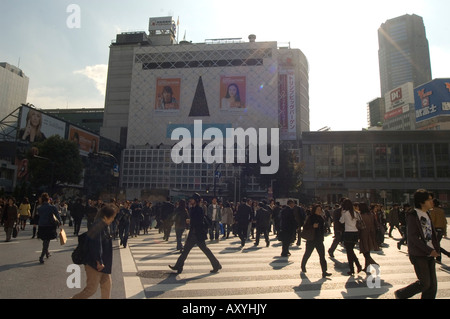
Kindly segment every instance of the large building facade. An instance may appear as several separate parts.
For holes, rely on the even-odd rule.
[[[429,47],[424,24],[422,16],[412,15],[406,15],[391,19],[382,24],[378,31],[379,49],[379,61],[380,75],[381,97],[383,97],[390,91],[408,82],[412,82],[414,87],[416,87],[432,80]]]
[[[23,71],[17,67],[4,62],[0,63],[0,119],[3,119],[16,109],[27,102],[28,89],[29,83],[29,78],[25,75]]]
[[[409,196],[417,189],[425,188],[433,191],[442,202],[450,202],[450,144],[449,131],[363,131],[361,132],[309,132],[303,134],[302,145],[302,156],[305,166],[305,172],[303,182],[304,192],[310,196],[329,203],[335,203],[342,197],[348,197],[353,200],[360,201],[385,203],[400,202],[410,202]]]
[[[241,129],[279,128],[280,143],[287,148],[298,148],[302,132],[309,131],[309,69],[307,60],[301,50],[278,46],[278,42],[257,42],[254,35],[249,36],[249,40],[233,39],[216,39],[197,44],[185,41],[176,44],[174,25],[170,17],[150,19],[149,35],[144,32],[120,34],[110,48],[110,57],[102,135],[120,143],[127,148],[123,151],[121,184],[130,196],[138,196],[151,189],[164,189],[191,192],[212,189],[222,192],[230,187],[229,181],[239,179],[241,167],[227,163],[220,164],[192,163],[175,164],[171,156],[171,149],[178,141],[171,134],[178,128],[185,128],[193,134],[194,121],[201,120],[203,125],[202,135],[207,128],[217,128],[225,134],[228,128]],[[255,182],[255,192],[260,190]],[[246,187],[252,188],[251,180]]]

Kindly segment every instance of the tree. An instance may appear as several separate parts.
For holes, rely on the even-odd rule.
[[[297,193],[301,190],[304,165],[303,161],[298,163],[296,153],[289,150],[280,150],[279,165],[279,169],[277,173],[270,175],[261,175],[260,180],[261,184],[268,187],[271,186],[271,181],[276,180],[274,188],[274,197],[289,197],[291,193]]]
[[[83,165],[77,144],[71,141],[67,140],[55,135],[39,143],[35,144],[33,148],[29,151],[28,156],[31,174],[31,182],[33,186],[38,188],[47,185],[50,191],[54,190],[55,186],[63,184],[79,184],[82,178]]]

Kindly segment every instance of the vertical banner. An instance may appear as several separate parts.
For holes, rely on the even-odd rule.
[[[295,76],[293,70],[281,70],[279,76],[279,118],[280,140],[296,140],[296,109],[295,86]]]

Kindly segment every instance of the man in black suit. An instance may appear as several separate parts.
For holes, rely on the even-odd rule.
[[[251,219],[252,211],[251,204],[252,206],[252,200],[250,199],[243,199],[243,201],[239,206],[235,216],[235,218],[237,226],[237,232],[239,237],[241,241],[241,247],[243,247],[247,238],[247,232],[249,223]]]
[[[294,216],[294,211],[293,209],[295,205],[293,200],[288,200],[286,205],[282,210],[280,216],[280,233],[279,237],[282,242],[282,250],[281,257],[287,257],[291,255],[289,251],[289,247],[291,243],[295,240],[295,236],[297,228],[297,223]]]
[[[182,272],[185,261],[191,249],[196,245],[199,247],[208,258],[214,268],[210,271],[214,273],[218,272],[222,267],[220,263],[207,246],[205,242],[207,236],[208,228],[204,221],[205,215],[202,208],[199,205],[200,197],[196,192],[189,200],[190,204],[189,219],[185,220],[190,226],[190,230],[185,243],[184,248],[175,265],[173,266],[169,265],[169,269],[176,270],[178,274]]]
[[[170,234],[172,226],[174,222],[173,220],[175,207],[170,201],[170,197],[167,197],[167,201],[163,203],[161,207],[161,218],[164,235],[163,236],[163,240],[168,241]]]

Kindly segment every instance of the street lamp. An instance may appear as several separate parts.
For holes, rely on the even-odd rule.
[[[216,179],[219,178],[220,178],[220,173],[218,173],[218,170],[222,163],[218,163],[216,167],[214,173],[214,198],[216,195]]]

